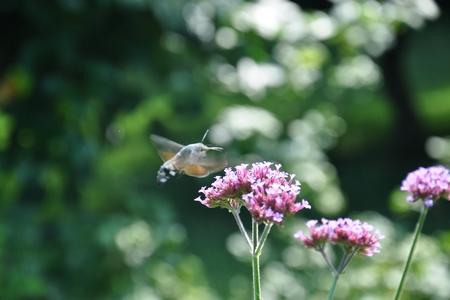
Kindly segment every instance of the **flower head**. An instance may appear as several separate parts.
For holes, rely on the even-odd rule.
[[[225,176],[216,176],[214,181],[209,188],[203,187],[198,192],[204,195],[204,198],[198,196],[195,200],[210,208],[219,207],[229,208],[230,202],[240,198],[243,194],[248,193],[251,189],[250,179],[246,164],[241,164],[234,169],[228,168],[225,169]]]
[[[331,228],[328,223],[328,220],[322,218],[322,224],[318,224],[318,220],[311,220],[306,223],[309,230],[310,236],[306,236],[301,230],[295,234],[295,238],[303,242],[306,247],[321,249],[326,245],[324,244],[328,241],[330,234]]]
[[[209,207],[222,207],[229,208],[231,201],[238,201],[245,206],[256,221],[262,223],[272,223],[281,224],[286,215],[293,214],[305,208],[310,208],[309,203],[303,199],[300,203],[295,201],[300,191],[300,183],[291,175],[281,170],[281,165],[274,165],[269,162],[253,163],[250,168],[245,164],[237,166],[233,169],[225,169],[225,177],[218,176],[211,186],[207,188],[204,187],[199,190],[204,196],[204,198],[198,197],[196,200]]]
[[[442,166],[432,166],[434,167],[424,168],[422,167],[408,174],[402,183],[401,190],[409,193],[407,200],[409,202],[415,202],[419,200],[423,200],[425,206],[432,207],[435,201],[441,198],[446,198],[450,201],[450,171],[446,168]]]
[[[342,246],[350,252],[354,252],[366,256],[372,256],[380,251],[381,246],[379,241],[384,237],[370,225],[364,222],[357,220],[353,220],[349,218],[340,218],[336,220],[332,220],[322,219],[320,224],[317,220],[312,220],[307,223],[310,235],[306,236],[302,231],[295,234],[295,238],[303,242],[306,247],[313,248],[321,251],[327,242]]]
[[[295,213],[304,208],[310,208],[309,203],[304,200],[301,203],[295,202],[297,196],[300,192],[300,183],[296,180],[294,180],[294,176],[280,170],[282,165],[275,165],[273,169],[273,163],[264,162],[253,164],[251,170],[251,191],[243,196],[244,201],[247,208],[255,220],[266,223],[275,223],[279,224],[283,222],[284,216]]]

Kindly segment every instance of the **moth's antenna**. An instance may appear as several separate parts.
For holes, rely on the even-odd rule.
[[[206,137],[209,132],[209,129],[207,129],[201,141],[202,144],[203,142],[204,141]]]

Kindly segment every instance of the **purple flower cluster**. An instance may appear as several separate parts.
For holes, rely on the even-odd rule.
[[[402,183],[401,190],[409,193],[407,200],[409,202],[414,202],[418,200],[423,200],[425,206],[430,207],[435,203],[433,202],[441,198],[446,198],[450,201],[450,171],[446,168],[442,166],[433,166],[435,167],[424,168],[422,167],[408,174],[404,181]]]
[[[210,208],[219,207],[230,208],[230,201],[239,201],[243,194],[245,194],[251,191],[251,183],[249,179],[250,175],[246,164],[241,164],[234,169],[228,168],[225,169],[225,176],[216,176],[214,181],[209,188],[203,187],[198,191],[204,195],[203,199],[199,195],[195,200]]]
[[[370,225],[364,222],[347,218],[340,218],[336,220],[332,220],[322,219],[320,224],[317,220],[311,220],[306,223],[309,230],[309,236],[307,236],[301,231],[295,234],[295,238],[303,242],[306,247],[313,248],[321,251],[327,242],[344,246],[350,252],[354,252],[366,256],[372,256],[380,251],[381,246],[379,241],[384,237]]]
[[[302,200],[302,202],[295,202],[296,198],[300,192],[300,183],[296,180],[294,180],[294,176],[280,170],[281,166],[267,162],[253,163],[249,169],[247,164],[241,164],[233,169],[227,168],[223,177],[217,176],[215,180],[209,188],[202,187],[199,192],[203,194],[205,198],[199,197],[195,200],[200,202],[207,207],[219,207],[230,208],[233,201],[237,201],[246,207],[254,219],[260,223],[272,223],[281,224],[286,215],[293,214],[305,208],[310,208],[309,202]]]

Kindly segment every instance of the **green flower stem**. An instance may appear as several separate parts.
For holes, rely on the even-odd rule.
[[[258,247],[259,236],[258,227],[258,223],[254,220],[252,220],[252,240],[253,244],[252,261],[252,272],[253,286],[253,290],[254,300],[261,300],[261,294],[260,273],[259,258],[260,254],[255,251]]]
[[[232,214],[244,239],[249,247],[250,250],[253,254],[253,248],[252,243],[245,228],[239,215],[239,209],[235,209],[234,208],[230,209],[230,211]]]
[[[327,300],[332,300],[334,299],[334,295],[336,288],[338,279],[339,279],[340,274],[338,273],[334,274],[333,275],[333,282],[331,288],[330,288]]]
[[[263,248],[268,236],[273,225],[273,223],[268,223],[270,224],[266,224],[259,240],[255,253],[259,255],[261,254]]]
[[[346,267],[350,261],[356,253],[358,250],[358,248],[354,248],[351,252],[346,252],[346,254],[342,259],[339,267],[338,268],[337,272],[340,274],[342,274],[344,271]]]
[[[337,275],[338,273],[337,271],[329,259],[325,252],[324,248],[322,247],[317,250],[321,253],[321,254],[327,264],[328,267],[333,276]]]
[[[336,290],[337,282],[340,276],[343,272],[346,267],[357,251],[358,249],[356,248],[351,251],[348,250],[350,249],[342,249],[344,250],[344,254],[342,257],[338,267],[336,268],[335,268],[326,255],[323,248],[322,248],[318,250],[322,255],[327,263],[329,267],[332,272],[333,278],[333,282],[328,295],[328,300],[333,300],[335,291]]]
[[[420,216],[416,225],[414,236],[412,244],[403,273],[394,299],[399,300],[401,295],[406,278],[407,274],[409,270],[413,255],[418,239],[422,230],[423,225],[425,221],[428,210],[428,208],[424,206],[423,205]]]

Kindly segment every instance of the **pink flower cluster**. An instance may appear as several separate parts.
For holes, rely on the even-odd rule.
[[[441,198],[446,198],[450,201],[450,171],[446,168],[442,166],[432,166],[434,167],[424,168],[422,167],[408,174],[404,181],[402,183],[401,190],[409,193],[407,200],[409,202],[414,202],[418,200],[423,200],[425,206],[430,207],[435,203],[433,202]]]
[[[246,164],[242,164],[235,167],[235,171],[230,168],[225,168],[225,176],[216,176],[214,181],[209,188],[203,187],[198,192],[204,195],[203,199],[199,195],[195,200],[210,208],[219,207],[230,208],[230,201],[235,201],[240,199],[242,195],[251,191],[250,175]]]
[[[300,183],[296,180],[294,180],[294,176],[280,170],[281,166],[273,164],[269,162],[254,163],[248,170],[248,165],[244,164],[235,167],[235,169],[227,168],[223,177],[217,176],[215,180],[209,188],[202,187],[199,192],[203,194],[205,198],[199,197],[195,200],[200,202],[207,207],[219,207],[230,208],[231,201],[238,201],[245,206],[256,221],[262,223],[272,223],[281,224],[286,215],[293,214],[305,208],[310,208],[309,202],[302,200],[302,202],[295,202],[297,196],[300,192]]]
[[[306,247],[322,250],[326,243],[330,243],[340,245],[349,250],[347,251],[358,253],[365,256],[372,256],[380,251],[381,246],[379,241],[384,237],[370,225],[364,222],[347,218],[340,218],[336,220],[332,220],[322,219],[320,224],[317,220],[311,220],[306,223],[309,230],[309,236],[307,236],[301,231],[295,234],[295,238],[303,242]]]

